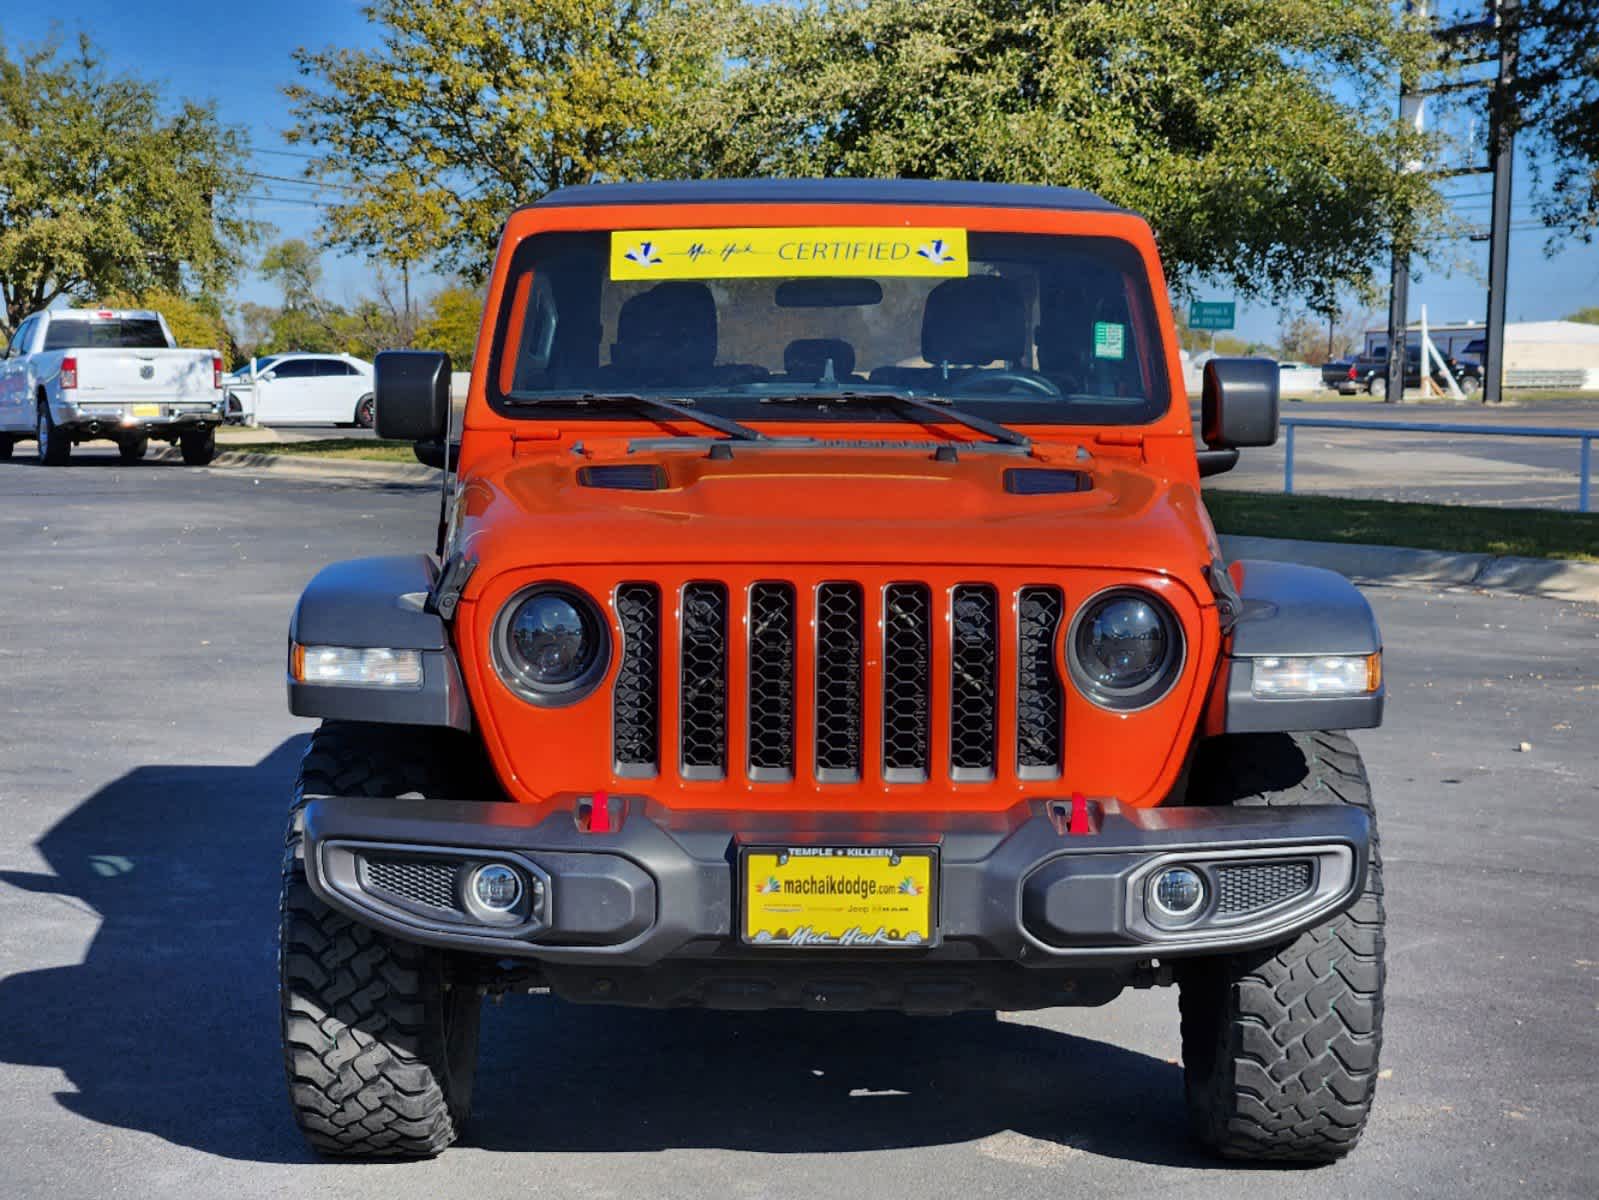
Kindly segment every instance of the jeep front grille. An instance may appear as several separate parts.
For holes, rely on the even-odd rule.
[[[736,583],[690,579],[674,585],[623,582],[612,594],[623,642],[612,696],[614,758],[619,776],[642,776],[675,769],[684,781],[741,778],[753,782],[787,782],[803,772],[822,787],[874,778],[890,784],[1057,778],[1063,771],[1064,699],[1055,646],[1067,603],[1060,587],[1030,583],[1003,589],[989,583],[931,584],[920,580],[844,581],[759,579]]]
[[[727,691],[727,591],[720,583],[692,583],[682,589],[680,697],[681,763],[685,778],[720,778],[725,774]]]

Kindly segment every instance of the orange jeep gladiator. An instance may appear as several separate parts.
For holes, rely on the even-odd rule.
[[[966,183],[766,180],[585,186],[559,191],[509,217],[495,264],[457,441],[444,354],[391,351],[376,360],[376,425],[446,471],[437,552],[330,565],[305,588],[290,625],[288,692],[293,713],[323,719],[302,762],[288,837],[281,916],[281,1026],[293,1111],[313,1147],[333,1155],[431,1156],[456,1140],[469,1109],[483,996],[518,991],[617,1005],[927,1012],[1104,1004],[1126,987],[1179,986],[1187,1110],[1200,1141],[1234,1158],[1327,1161],[1360,1137],[1377,1079],[1383,987],[1383,915],[1377,837],[1366,774],[1346,731],[1381,722],[1381,637],[1365,599],[1339,575],[1307,567],[1223,559],[1199,483],[1277,435],[1277,366],[1263,359],[1208,362],[1198,450],[1162,270],[1146,221],[1082,191]]]

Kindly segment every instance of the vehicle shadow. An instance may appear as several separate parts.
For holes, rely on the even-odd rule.
[[[869,1014],[655,1012],[569,1005],[541,997],[512,999],[487,1009],[474,1115],[465,1143],[501,1151],[568,1153],[699,1147],[785,1154],[900,1148],[992,1139],[998,1156],[1044,1151],[1197,1166],[1220,1165],[1191,1149],[1183,1128],[1180,1070],[1161,1059],[988,1014],[938,1018]],[[16,973],[0,981],[0,1061],[60,1070],[73,1089],[57,1093],[62,1106],[92,1122],[145,1132],[216,1156],[259,1162],[311,1162],[287,1111],[277,1030],[275,950],[279,853],[286,800],[304,739],[296,736],[250,767],[162,765],[139,767],[91,795],[38,841],[50,873],[0,872],[2,883],[94,911],[101,923],[80,963]]]
[[[136,768],[94,793],[49,830],[37,844],[50,873],[0,872],[0,882],[97,913],[101,923],[80,963],[17,973],[0,980],[0,1061],[59,1069],[73,1089],[56,1094],[63,1107],[93,1122],[141,1131],[225,1157],[278,1162],[311,1160],[289,1120],[276,1029],[275,918],[284,817],[303,738],[291,738],[253,766],[154,765]]]

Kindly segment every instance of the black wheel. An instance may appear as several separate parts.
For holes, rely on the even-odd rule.
[[[215,428],[209,426],[202,430],[186,431],[180,435],[180,450],[183,462],[187,465],[202,466],[209,464],[214,460],[216,453]]]
[[[7,435],[0,435],[0,461],[8,460],[12,458],[16,442],[14,437]]]
[[[42,399],[38,405],[36,433],[38,462],[47,466],[63,466],[69,462],[72,448],[70,438],[55,426],[47,404]]]
[[[366,395],[359,400],[356,406],[354,414],[354,425],[363,429],[373,428],[375,424],[375,398],[371,395]]]
[[[1368,383],[1367,388],[1368,394],[1377,400],[1386,402],[1388,395],[1388,381],[1386,376],[1378,375],[1372,377]]]
[[[1351,908],[1283,944],[1231,956],[1188,961],[1178,966],[1186,1096],[1191,1129],[1200,1142],[1229,1158],[1324,1163],[1341,1158],[1357,1144],[1371,1110],[1377,1079],[1383,1009],[1384,917],[1380,860],[1374,827],[1370,862],[1363,891]],[[1349,804],[1373,812],[1369,784],[1361,758],[1347,734],[1322,732],[1233,736],[1204,742],[1195,761],[1189,803],[1254,805]]]
[[[382,797],[443,795],[451,755],[433,730],[329,723],[313,734],[297,779],[284,856],[279,953],[282,1042],[292,1110],[312,1149],[336,1157],[432,1157],[454,1143],[469,1112],[478,1047],[481,995],[467,970],[457,987],[457,959],[443,952],[388,937],[329,908],[311,892],[303,867],[300,815],[307,798],[321,793]]]
[[[141,435],[137,437],[129,437],[118,440],[119,457],[122,462],[130,464],[140,462],[145,456],[148,448],[149,440],[148,436]]]

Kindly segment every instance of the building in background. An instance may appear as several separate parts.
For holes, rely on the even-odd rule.
[[[1559,320],[1505,324],[1505,386],[1509,388],[1564,388],[1599,391],[1599,325]],[[1487,330],[1481,321],[1429,325],[1428,333],[1437,349],[1450,358],[1482,365]],[[1365,330],[1364,353],[1368,356],[1385,348],[1388,340],[1386,327]],[[1419,345],[1421,335],[1419,322],[1408,326],[1410,344]]]

